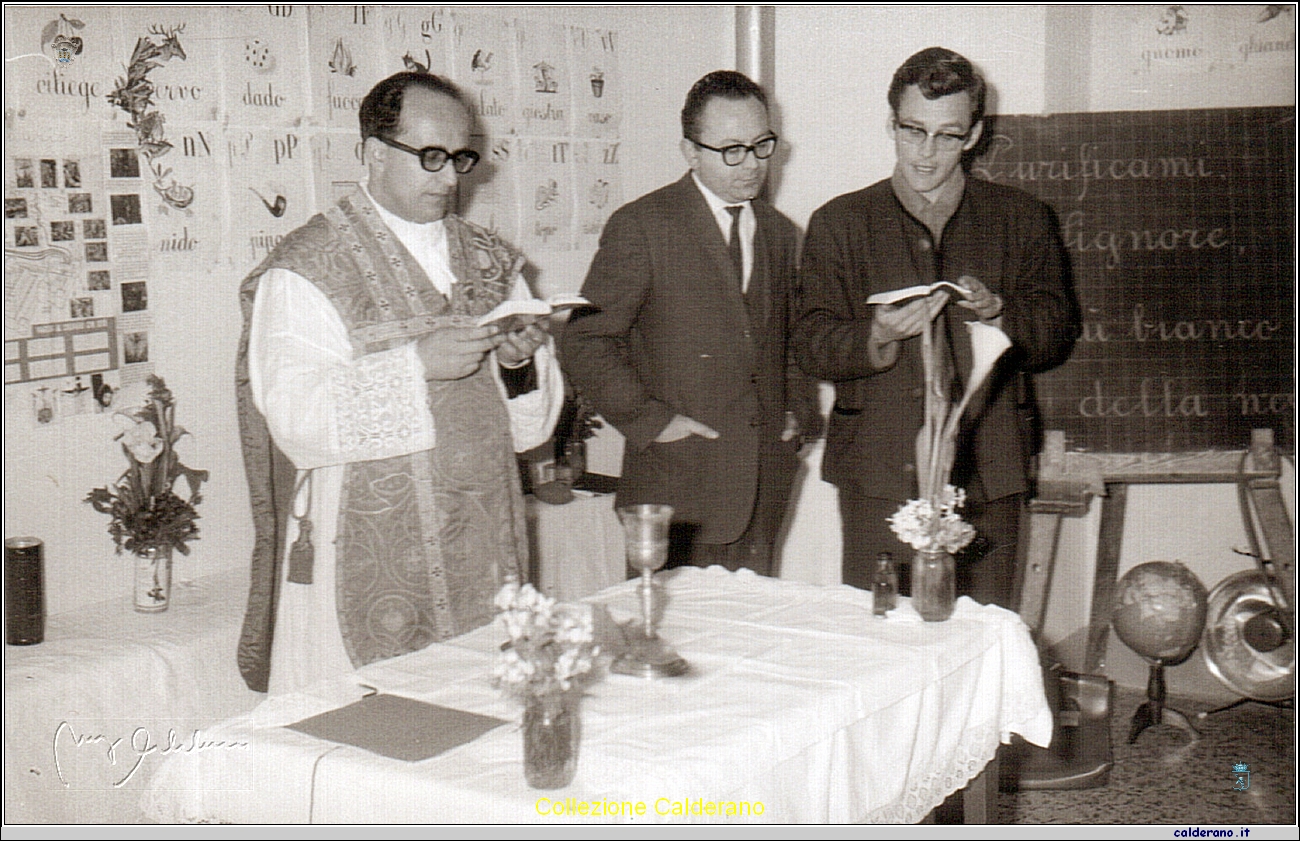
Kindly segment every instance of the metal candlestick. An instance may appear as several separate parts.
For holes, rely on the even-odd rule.
[[[640,593],[643,618],[639,632],[628,635],[629,649],[614,661],[610,669],[617,673],[649,678],[678,676],[688,672],[689,664],[659,637],[654,626],[654,602],[653,573],[664,565],[667,557],[668,535],[673,509],[666,505],[643,504],[619,508],[617,512],[625,531],[625,541],[628,564],[641,571]]]

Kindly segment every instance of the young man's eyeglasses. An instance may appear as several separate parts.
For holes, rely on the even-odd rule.
[[[969,138],[971,133],[970,129],[961,134],[944,131],[935,132],[931,133],[920,127],[896,122],[895,127],[901,141],[907,145],[920,146],[924,144],[927,138],[933,138],[937,147],[944,151],[954,151],[962,147]]]
[[[894,129],[898,134],[898,139],[910,146],[924,146],[927,138],[935,138],[935,145],[946,152],[953,152],[965,145],[971,134],[971,130],[967,129],[965,134],[957,134],[952,131],[927,131],[918,126],[911,126],[904,122],[894,122]]]
[[[480,159],[479,153],[469,149],[462,149],[454,152],[435,146],[431,146],[418,149],[378,135],[373,135],[376,139],[389,146],[419,157],[423,169],[429,172],[440,172],[450,159],[455,171],[460,174],[466,174],[472,171]]]
[[[720,148],[710,146],[695,140],[690,140],[693,144],[701,148],[721,154],[724,163],[728,166],[738,166],[743,162],[747,154],[752,152],[756,159],[762,160],[770,158],[773,154],[778,144],[778,137],[774,135],[758,141],[755,145],[736,144]]]

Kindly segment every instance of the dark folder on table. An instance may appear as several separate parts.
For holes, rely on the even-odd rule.
[[[457,710],[396,695],[374,694],[348,705],[287,725],[292,729],[330,741],[356,746],[384,756],[407,761],[422,761],[471,741],[506,722],[498,718]]]

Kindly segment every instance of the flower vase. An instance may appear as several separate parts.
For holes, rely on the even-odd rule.
[[[136,611],[144,613],[154,613],[166,611],[170,605],[172,566],[172,552],[170,547],[150,547],[135,553],[134,606]]]
[[[531,787],[541,789],[554,789],[567,786],[575,777],[580,735],[580,721],[577,698],[568,693],[548,693],[540,695],[532,695],[527,698],[523,720],[525,778]]]
[[[955,565],[953,555],[941,549],[918,549],[913,558],[911,574],[911,597],[913,607],[925,621],[945,621],[951,616],[955,605]]]

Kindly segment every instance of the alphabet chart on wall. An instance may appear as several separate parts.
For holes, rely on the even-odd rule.
[[[364,181],[366,170],[357,124],[361,100],[377,81],[401,70],[442,74],[460,86],[472,108],[480,169],[462,181],[460,213],[499,232],[527,253],[595,248],[599,231],[621,200],[618,152],[622,97],[615,32],[525,20],[479,7],[254,5],[250,6],[5,7],[7,124],[5,161],[6,399],[17,389],[81,392],[90,373],[113,388],[141,379],[153,369],[159,343],[148,341],[162,318],[179,330],[197,313],[156,311],[161,289],[183,300],[183,284],[236,281],[260,262],[285,235]],[[50,336],[83,347],[107,341],[110,353],[50,349]],[[56,400],[40,422],[56,422],[65,416]]]

